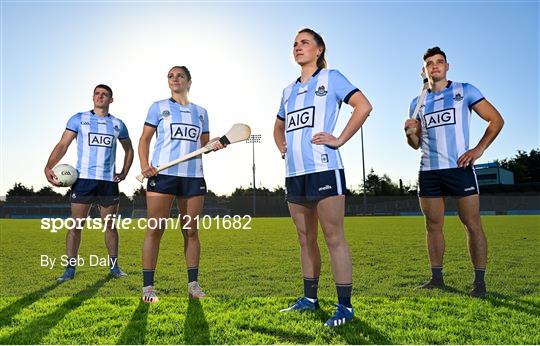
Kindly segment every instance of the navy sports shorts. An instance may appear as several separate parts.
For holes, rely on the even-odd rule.
[[[345,191],[345,176],[343,168],[338,170],[334,170],[314,173],[291,177],[287,177],[285,182],[286,188],[286,200],[291,203],[299,204],[317,201],[331,196],[344,195]]]
[[[455,168],[425,171],[419,171],[419,188],[418,193],[419,197],[432,197],[453,196],[462,197],[477,194],[479,194],[479,190],[475,172],[473,166],[468,166],[465,168]]]
[[[106,207],[114,205],[119,203],[119,194],[118,183],[109,181],[90,179],[83,179],[79,178],[72,187],[71,194],[71,203],[92,204],[94,203]]]
[[[196,177],[182,177],[159,174],[156,176],[148,178],[147,191],[184,197],[188,197],[201,195],[205,195],[207,191],[205,179]]]

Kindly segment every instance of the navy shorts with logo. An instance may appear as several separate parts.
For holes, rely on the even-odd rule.
[[[419,171],[419,189],[418,191],[419,197],[431,197],[454,196],[462,197],[477,194],[479,194],[478,186],[475,172],[473,166],[469,166],[465,168],[457,168],[423,171]]]
[[[177,196],[188,197],[201,195],[205,195],[207,192],[205,179],[196,177],[182,177],[159,174],[148,179],[147,187],[147,191],[173,195]]]
[[[332,196],[343,195],[345,191],[345,176],[343,168],[338,170],[334,170],[314,173],[291,177],[287,177],[285,182],[286,188],[286,200],[291,203],[299,204],[317,201]]]
[[[79,178],[72,187],[71,194],[71,203],[91,204],[95,203],[101,206],[108,207],[119,203],[119,192],[118,183],[104,180],[87,179]]]

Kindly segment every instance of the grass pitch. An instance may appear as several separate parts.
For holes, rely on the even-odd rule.
[[[191,344],[224,343],[230,344],[289,343],[379,343],[540,344],[540,271],[538,258],[540,223],[539,216],[491,216],[482,218],[489,244],[489,264],[486,278],[490,295],[484,300],[470,299],[467,294],[473,275],[466,248],[465,232],[456,217],[447,217],[445,227],[447,247],[444,272],[449,291],[421,291],[413,289],[430,275],[424,240],[423,219],[419,217],[385,217],[345,218],[346,235],[353,257],[355,321],[333,331],[321,325],[333,312],[335,292],[330,272],[328,254],[321,234],[319,239],[323,264],[319,292],[322,310],[316,313],[286,314],[277,312],[302,295],[302,280],[296,236],[291,220],[287,218],[262,218],[253,220],[251,230],[200,230],[202,253],[199,280],[209,297],[200,301],[187,299],[187,281],[181,233],[176,230],[168,230],[162,240],[155,283],[162,301],[150,306],[140,303],[142,230],[120,230],[120,265],[130,276],[119,280],[109,279],[106,268],[84,266],[78,268],[75,280],[57,286],[54,280],[64,270],[57,264],[52,270],[40,266],[40,254],[59,258],[64,252],[65,232],[51,233],[40,229],[40,220],[0,220],[1,261],[0,344],[78,344],[187,343]],[[106,256],[102,232],[85,229],[79,254],[86,259],[91,255]]]

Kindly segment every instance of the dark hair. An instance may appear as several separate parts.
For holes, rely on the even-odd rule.
[[[186,75],[188,81],[191,81],[191,76],[190,72],[186,66],[174,66],[169,70],[169,74],[172,69],[177,68],[182,69]]]
[[[438,54],[442,55],[444,58],[446,62],[447,60],[446,55],[438,46],[434,46],[436,47],[428,48],[424,54],[423,59],[424,61],[428,58]]]
[[[297,32],[299,33],[296,34],[304,33],[308,33],[312,35],[317,45],[323,49],[322,53],[319,56],[317,60],[317,67],[322,69],[327,67],[327,63],[325,57],[326,50],[326,46],[322,36],[313,30],[308,28],[304,28]]]
[[[101,84],[97,85],[94,89],[94,94],[97,88],[101,88],[107,90],[109,92],[109,96],[111,97],[113,96],[113,92],[111,88],[108,86],[104,84]]]

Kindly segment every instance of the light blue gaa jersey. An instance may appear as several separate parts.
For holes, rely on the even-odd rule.
[[[115,164],[116,146],[117,140],[124,140],[129,138],[128,130],[123,122],[119,119],[111,115],[103,116],[96,115],[92,110],[87,112],[77,113],[69,119],[65,129],[77,133],[77,169],[79,173],[79,178],[112,181],[115,173]]]
[[[477,88],[470,84],[449,81],[445,89],[439,93],[429,92],[426,96],[425,101],[418,114],[417,119],[421,121],[422,127],[421,142],[422,156],[419,170],[424,171],[453,168],[458,168],[457,159],[469,149],[469,132],[472,107],[485,98]],[[412,102],[409,108],[409,116],[413,113],[418,97],[416,97]]]
[[[156,128],[156,141],[152,158],[152,166],[156,167],[174,160],[184,155],[201,148],[200,138],[202,134],[209,133],[209,127],[207,111],[203,108],[192,103],[188,105],[184,106],[170,98],[153,103],[148,112],[145,125]],[[160,172],[160,174],[183,177],[203,177],[203,168],[201,155],[183,162]]]
[[[312,136],[319,132],[333,133],[342,102],[348,102],[351,96],[359,90],[354,86],[337,70],[319,69],[313,75],[304,85],[299,79],[285,88],[283,92],[280,108],[277,117],[285,122],[285,132],[287,151],[285,156],[286,164],[286,176],[289,177],[344,168],[342,160],[338,150],[324,145],[316,145],[311,143]]]

